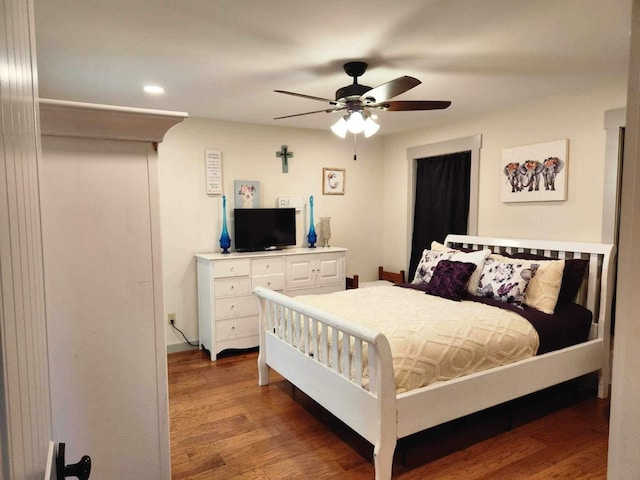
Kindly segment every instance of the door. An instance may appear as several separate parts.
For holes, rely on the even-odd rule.
[[[287,289],[293,289],[313,286],[315,283],[315,255],[296,255],[294,256],[286,257],[285,261],[286,269],[285,284]]]
[[[170,477],[166,369],[162,304],[157,301],[162,284],[157,262],[159,253],[156,246],[150,189],[153,184],[153,151],[145,142],[88,139],[46,135],[45,131],[42,138],[43,157],[41,171],[43,248],[50,366],[53,434],[57,442],[66,442],[66,453],[72,464],[88,453],[94,460],[92,477],[99,478],[165,479]]]
[[[334,254],[326,254],[328,255],[319,254],[315,267],[317,279],[317,285],[326,285],[339,283],[342,276],[342,258]]]

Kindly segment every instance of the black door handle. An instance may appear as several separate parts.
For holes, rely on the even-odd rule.
[[[58,450],[56,458],[56,468],[57,480],[63,480],[67,477],[76,477],[80,480],[88,480],[91,468],[91,459],[88,455],[83,456],[79,462],[75,464],[65,465],[65,443],[58,443]]]

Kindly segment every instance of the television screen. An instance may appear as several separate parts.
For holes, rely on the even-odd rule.
[[[253,251],[273,249],[277,249],[296,244],[296,233],[295,208],[249,208],[245,209],[234,209],[235,249],[241,251]]]

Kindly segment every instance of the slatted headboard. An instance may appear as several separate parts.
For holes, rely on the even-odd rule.
[[[613,278],[613,264],[615,252],[615,245],[575,242],[526,240],[449,234],[445,240],[445,245],[453,248],[460,247],[474,249],[490,249],[495,253],[531,253],[555,259],[585,259],[589,261],[587,273],[577,297],[575,301],[592,311],[595,324],[592,329],[591,338],[597,336],[602,337],[602,332],[598,332],[604,325],[608,325],[610,321]]]

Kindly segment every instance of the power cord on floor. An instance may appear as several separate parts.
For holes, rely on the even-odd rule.
[[[190,346],[197,347],[198,345],[199,344],[194,344],[189,341],[185,335],[175,324],[175,320],[171,320],[170,323],[172,327],[182,335],[185,340]]]

